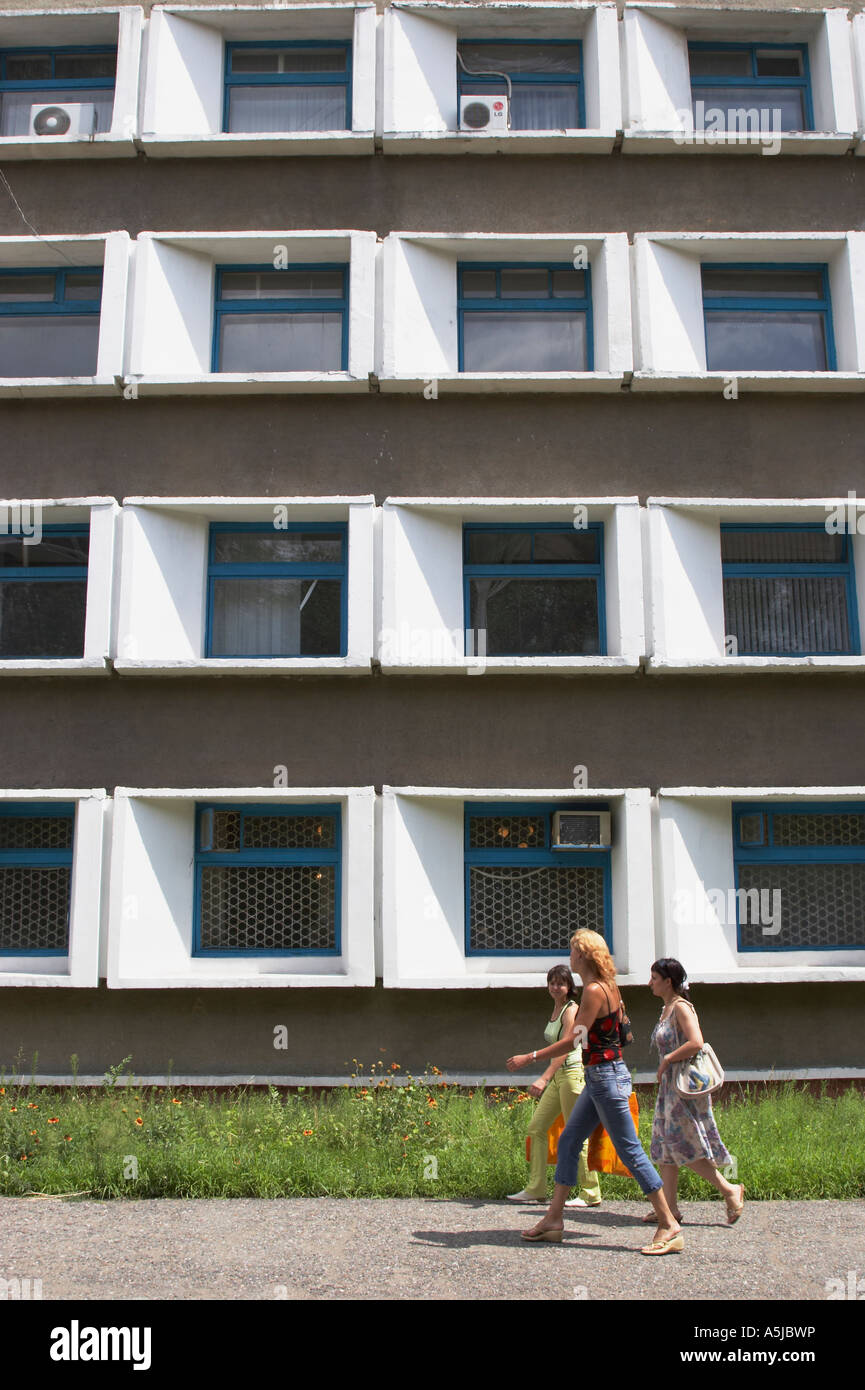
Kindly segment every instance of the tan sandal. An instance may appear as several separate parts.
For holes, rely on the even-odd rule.
[[[538,1243],[542,1242],[557,1243],[561,1243],[563,1238],[563,1228],[557,1229],[547,1228],[537,1233],[529,1231],[521,1232],[521,1238],[527,1242]]]
[[[729,1200],[725,1198],[725,1204],[727,1211],[727,1223],[731,1225],[735,1224],[741,1215],[744,1207],[744,1197],[745,1189],[744,1184],[739,1184],[740,1199],[738,1205],[731,1207]]]
[[[657,1217],[654,1212],[650,1212],[641,1219],[642,1224],[657,1224]],[[673,1213],[675,1221],[680,1225],[684,1224],[684,1222],[680,1212],[677,1210]]]
[[[642,1248],[640,1253],[644,1255],[659,1256],[665,1255],[671,1253],[679,1253],[683,1251],[684,1245],[681,1233],[664,1241],[656,1241],[647,1246]]]

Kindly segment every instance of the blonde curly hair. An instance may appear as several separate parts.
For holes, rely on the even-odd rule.
[[[570,939],[570,947],[576,947],[581,954],[588,959],[595,973],[602,982],[612,985],[616,984],[616,966],[602,935],[590,930],[580,929]]]

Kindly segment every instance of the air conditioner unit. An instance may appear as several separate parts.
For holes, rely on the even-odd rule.
[[[31,105],[29,134],[41,137],[72,139],[88,137],[95,133],[95,108],[93,103],[65,104],[43,103]]]
[[[483,131],[489,130],[504,131],[509,130],[509,99],[505,96],[461,96],[460,101],[460,130]]]
[[[552,841],[552,849],[605,849],[611,847],[611,816],[609,812],[571,811],[558,811],[553,814]]]

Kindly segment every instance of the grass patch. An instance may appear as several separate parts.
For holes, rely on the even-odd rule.
[[[0,1086],[0,1195],[85,1194],[89,1197],[377,1197],[502,1198],[525,1183],[524,1140],[532,1105],[526,1092],[517,1088],[473,1092],[445,1085],[429,1073],[420,1079],[371,1076],[366,1085],[321,1093],[308,1090],[207,1092],[185,1088],[145,1088],[117,1080],[126,1063],[108,1073],[103,1087],[50,1089],[28,1084]],[[722,1135],[752,1199],[865,1197],[865,1097],[852,1088],[833,1098],[792,1082],[770,1088],[734,1088],[717,1114]],[[606,1198],[635,1198],[639,1191],[631,1179],[601,1176]],[[684,1200],[714,1196],[709,1186],[683,1169],[679,1189]],[[641,1138],[649,1147],[653,1093],[641,1093]]]

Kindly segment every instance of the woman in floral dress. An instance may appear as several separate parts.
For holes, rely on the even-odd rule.
[[[695,1055],[703,1043],[697,1016],[685,985],[686,973],[679,961],[665,957],[651,966],[650,989],[663,1003],[660,1019],[652,1035],[652,1042],[658,1048],[660,1059],[657,1075],[659,1086],[653,1123],[651,1154],[663,1180],[666,1200],[677,1221],[681,1221],[677,1199],[679,1167],[686,1166],[717,1188],[725,1200],[728,1224],[735,1224],[744,1206],[744,1185],[733,1186],[718,1170],[733,1161],[722,1141],[715,1122],[710,1095],[687,1098],[675,1090],[673,1065]],[[654,1220],[654,1213],[644,1220]]]

